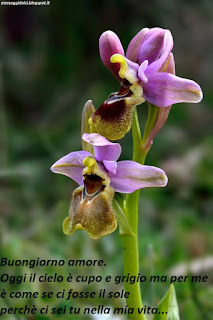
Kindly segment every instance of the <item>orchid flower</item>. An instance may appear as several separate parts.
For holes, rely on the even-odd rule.
[[[135,106],[145,101],[155,106],[162,108],[166,108],[176,103],[185,102],[196,103],[201,101],[202,97],[202,92],[200,86],[195,82],[191,80],[178,77],[174,73],[174,63],[173,56],[171,52],[173,47],[173,38],[170,31],[159,28],[151,28],[153,29],[144,28],[132,39],[127,49],[126,56],[124,55],[124,51],[121,43],[117,35],[111,31],[107,31],[102,34],[99,41],[100,55],[103,63],[114,75],[120,81],[121,87],[120,91],[111,95],[96,111],[90,119],[90,124],[93,131],[102,134],[112,140],[120,139],[130,130],[131,124],[132,113]]]
[[[121,147],[119,143],[113,143],[109,141],[104,137],[96,133],[89,134],[84,132],[82,139],[89,144],[93,146],[94,155],[87,151],[80,151],[72,152],[55,162],[51,168],[54,173],[59,173],[68,176],[80,185],[73,193],[71,206],[69,216],[63,221],[63,230],[65,234],[70,235],[77,229],[85,229],[93,239],[98,239],[114,231],[117,226],[112,203],[115,191],[122,193],[131,193],[139,189],[147,187],[159,187],[167,185],[167,178],[163,170],[152,166],[142,165],[133,161],[117,161],[121,153]]]

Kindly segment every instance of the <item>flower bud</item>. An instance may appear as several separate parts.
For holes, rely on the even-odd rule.
[[[105,66],[110,70],[119,81],[121,80],[118,74],[120,67],[118,63],[114,64],[110,61],[111,56],[118,53],[119,54],[124,55],[124,51],[121,43],[119,38],[114,32],[110,31],[106,31],[100,36],[99,43],[100,57]]]

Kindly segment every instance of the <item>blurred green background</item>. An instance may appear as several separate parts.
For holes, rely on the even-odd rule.
[[[0,255],[15,259],[93,259],[104,259],[108,266],[100,270],[93,268],[62,268],[65,277],[69,272],[83,274],[122,275],[122,248],[118,231],[98,241],[90,239],[84,231],[77,231],[71,238],[63,235],[61,224],[68,213],[71,196],[76,184],[65,176],[51,174],[49,168],[54,162],[67,153],[80,149],[80,122],[83,105],[90,98],[97,108],[110,93],[119,89],[117,81],[103,65],[99,57],[98,40],[103,31],[110,29],[118,34],[125,49],[131,39],[141,28],[157,26],[171,30],[175,43],[173,51],[175,58],[177,75],[193,79],[201,85],[205,99],[199,104],[178,104],[172,108],[167,123],[155,139],[146,163],[164,168],[169,178],[169,185],[165,188],[145,189],[141,191],[139,229],[140,273],[145,275],[156,274],[162,275],[187,273],[186,263],[190,263],[190,273],[209,275],[208,283],[195,285],[182,283],[176,285],[177,294],[182,320],[211,320],[213,316],[213,201],[212,197],[213,181],[212,161],[213,157],[212,145],[213,63],[213,0],[139,0],[77,1],[73,0],[66,3],[62,1],[51,1],[51,6],[1,6],[0,19],[1,74],[0,85],[0,164],[0,228],[1,244]],[[163,283],[151,284],[141,286],[145,304],[155,306],[166,292],[168,285]],[[125,300],[86,301],[74,299],[68,305],[77,306],[94,305],[125,306]],[[130,159],[132,150],[131,132],[121,142],[123,148],[122,159]],[[36,299],[25,302],[32,305],[64,306],[64,301],[44,301]],[[147,117],[147,107],[144,103],[138,109],[141,127]],[[20,300],[1,299],[1,306],[20,306]],[[36,289],[54,291],[60,288],[55,285],[36,284]],[[77,290],[93,290],[102,288],[101,283],[89,288],[85,285],[72,287]],[[36,268],[37,273],[56,273],[55,268]],[[32,270],[15,268],[9,273],[18,274]],[[112,284],[107,289],[123,289]],[[20,317],[8,316],[8,319],[28,319]],[[1,273],[9,272],[7,268],[0,267]],[[48,315],[48,320],[60,317]],[[0,289],[12,287],[1,284]],[[18,285],[18,289],[31,287]],[[71,316],[76,320],[84,316]],[[37,316],[29,319],[46,319]]]

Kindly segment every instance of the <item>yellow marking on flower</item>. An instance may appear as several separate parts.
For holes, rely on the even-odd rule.
[[[112,63],[119,63],[120,65],[119,75],[122,79],[125,78],[125,75],[127,71],[128,67],[127,63],[125,59],[122,55],[118,54],[115,54],[111,56],[110,61]]]
[[[88,119],[88,123],[91,127],[92,126],[94,125],[91,117]]]
[[[201,91],[199,90],[195,90],[194,89],[190,90],[191,92],[196,94],[201,97],[203,97],[203,95]]]
[[[71,167],[80,168],[83,166],[79,165],[73,164],[69,162],[66,162],[68,163],[54,165],[51,167],[55,169],[56,168],[67,167]],[[59,171],[58,173],[60,173]]]
[[[84,227],[79,223],[75,226],[75,230],[84,230]]]
[[[97,131],[94,124],[92,117],[91,116],[88,120],[88,123],[90,127],[90,133],[97,133]],[[93,153],[92,151],[91,153]]]
[[[97,163],[95,159],[91,156],[86,156],[88,157],[84,158],[83,163],[84,166],[88,168],[87,173],[87,174],[92,175],[90,174],[95,174],[95,172],[97,168]]]

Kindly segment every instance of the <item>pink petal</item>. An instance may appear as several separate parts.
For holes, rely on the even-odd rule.
[[[148,76],[148,82],[143,85],[143,95],[146,101],[150,103],[159,107],[167,107],[173,104],[178,103],[184,102],[195,103],[202,101],[202,92],[200,86],[195,82],[191,80],[178,77],[172,74],[163,72],[161,73],[155,73]]]
[[[175,63],[173,53],[171,52],[168,56],[168,57],[164,63],[159,70],[159,72],[165,72],[173,74],[175,74]]]
[[[136,34],[136,35],[130,42],[127,49],[126,56],[128,59],[134,62],[137,62],[138,56],[139,51],[141,46],[143,42],[145,37],[149,31],[149,28],[143,28],[143,29]]]
[[[107,171],[112,173],[115,174],[117,169],[117,162],[115,161],[111,161],[103,160],[103,162],[104,166]]]
[[[145,60],[140,66],[138,70],[138,76],[141,80],[141,81],[145,83],[148,82],[148,79],[145,74],[145,70],[147,69],[148,65],[148,60]]]
[[[52,165],[51,170],[52,172],[61,174],[65,175],[69,177],[75,181],[80,185],[84,184],[83,183],[82,171],[84,167],[83,163],[82,162],[86,156],[92,156],[90,152],[84,151],[75,151],[77,152],[72,152],[58,160]]]
[[[163,170],[155,167],[142,165],[136,162],[132,161],[121,161],[117,163],[117,169],[116,174],[109,173],[111,184],[115,191],[123,193],[131,193],[139,189],[147,187],[161,187],[166,185],[168,180]]]
[[[164,43],[164,39],[165,31],[164,29],[156,28],[152,28],[145,38],[144,42],[143,43],[140,48],[138,56],[138,62],[140,65],[143,61],[148,60],[149,64],[150,64],[157,59],[160,55],[162,51]]]
[[[121,80],[118,74],[118,73],[120,69],[120,65],[117,63],[112,63],[111,64],[110,59],[112,55],[117,53],[118,54],[124,55],[124,51],[121,43],[119,38],[118,37],[114,32],[110,31],[106,31],[100,36],[99,43],[100,56],[102,61],[106,67],[110,70],[119,81]]]
[[[168,30],[166,30],[164,36],[163,43],[163,47],[162,45],[160,56],[153,62],[150,64],[149,62],[149,66],[147,70],[148,72],[148,69],[150,73],[153,72],[159,71],[164,63],[167,59],[173,47],[173,38],[171,32]],[[168,70],[167,72],[169,72]]]
[[[113,143],[108,140],[104,137],[96,133],[93,133],[89,134],[85,133],[82,137],[83,140],[89,143],[93,146],[95,157],[98,161],[103,162],[103,160],[115,161],[120,157],[121,151],[121,147],[119,143]]]
[[[153,142],[153,139],[164,125],[168,117],[171,108],[171,104],[170,106],[162,108],[159,107],[158,110],[157,118],[153,128],[146,141],[143,147],[144,149],[149,150]],[[174,58],[172,53],[170,53],[168,57],[160,69],[160,72],[166,72],[170,73],[175,74],[175,65]]]

